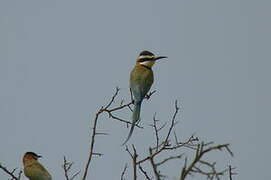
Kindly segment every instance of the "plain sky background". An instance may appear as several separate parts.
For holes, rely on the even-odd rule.
[[[129,99],[128,86],[129,73],[134,65],[136,57],[141,50],[149,50],[158,55],[165,55],[169,57],[167,61],[160,61],[154,66],[155,80],[152,90],[158,90],[149,101],[143,103],[141,116],[143,129],[136,129],[129,143],[134,143],[140,149],[146,148],[153,140],[152,129],[148,126],[152,120],[152,115],[157,111],[157,118],[164,122],[168,121],[172,114],[174,100],[178,99],[182,107],[177,130],[180,139],[184,139],[194,133],[204,140],[214,141],[219,144],[229,142],[235,155],[233,159],[225,153],[214,154],[213,159],[217,159],[221,167],[231,164],[237,168],[238,175],[233,178],[242,180],[255,179],[264,180],[271,179],[270,171],[270,126],[271,86],[270,82],[271,54],[271,0],[177,0],[173,1],[157,0],[139,0],[135,1],[119,0],[110,1],[100,0],[45,0],[0,0],[0,162],[9,168],[22,167],[21,158],[25,151],[34,151],[44,156],[41,161],[56,180],[64,179],[61,167],[64,154],[75,163],[74,170],[82,169],[86,161],[89,144],[90,123],[99,107],[107,102],[113,94],[116,86],[121,87],[121,98]],[[129,154],[119,145],[127,138],[128,131],[123,124],[103,116],[100,120],[99,129],[111,135],[97,138],[97,151],[105,155],[101,158],[94,158],[88,179],[120,179],[121,172],[126,162],[130,162]],[[183,161],[175,161],[168,179],[173,179],[179,175]],[[122,113],[120,116],[130,121],[131,113]],[[0,180],[9,178],[0,170]]]

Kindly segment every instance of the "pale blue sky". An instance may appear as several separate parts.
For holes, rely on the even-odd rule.
[[[141,118],[144,130],[136,129],[130,143],[143,147],[152,141],[150,124],[153,113],[157,111],[157,116],[163,123],[171,116],[174,99],[178,99],[182,105],[178,134],[182,139],[194,133],[205,139],[219,143],[230,143],[235,156],[233,159],[224,153],[214,155],[222,166],[230,164],[237,167],[238,175],[234,179],[244,180],[251,179],[271,179],[269,169],[271,148],[269,141],[271,125],[270,121],[271,91],[270,79],[271,21],[271,1],[257,0],[177,0],[173,1],[149,0],[128,1],[124,0],[106,1],[36,0],[1,0],[0,5],[0,131],[0,161],[10,168],[21,167],[21,156],[27,151],[33,151],[43,155],[42,162],[51,173],[54,179],[64,179],[61,167],[63,154],[75,163],[75,170],[82,169],[85,163],[89,144],[89,124],[98,108],[110,98],[116,86],[121,87],[123,97],[128,98],[128,78],[136,57],[141,50],[148,49],[159,55],[165,55],[169,57],[167,61],[161,61],[154,67],[155,81],[152,89],[157,91],[149,103],[143,103]],[[118,179],[125,163],[130,161],[129,156],[120,145],[127,136],[128,130],[123,125],[104,116],[101,120],[100,126],[103,131],[110,133],[108,137],[100,137],[97,141],[97,148],[104,156],[94,160],[89,179]],[[180,168],[172,169],[171,179],[177,176]],[[0,170],[0,179],[7,179],[6,175]],[[129,120],[131,115],[124,112],[123,117]]]

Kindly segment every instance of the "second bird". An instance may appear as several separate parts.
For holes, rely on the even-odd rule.
[[[155,61],[164,58],[168,58],[165,56],[156,56],[152,53],[148,51],[142,51],[139,55],[136,60],[136,64],[130,74],[130,87],[134,100],[134,108],[132,118],[132,123],[130,131],[126,140],[123,144],[123,145],[127,143],[131,136],[133,132],[136,123],[140,118],[140,111],[142,102],[145,96],[146,96],[152,85],[154,80],[153,75],[152,67],[155,63]]]
[[[41,156],[36,154],[37,153],[31,152],[26,152],[23,157],[24,172],[25,176],[29,178],[29,180],[52,180],[52,178],[50,174],[48,172],[44,167],[43,165],[38,162],[38,158],[42,157]]]

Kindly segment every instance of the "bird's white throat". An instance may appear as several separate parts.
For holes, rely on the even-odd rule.
[[[143,61],[145,62],[140,62],[140,64],[151,68],[155,63],[155,61]]]

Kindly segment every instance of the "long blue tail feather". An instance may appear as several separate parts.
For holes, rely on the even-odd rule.
[[[140,119],[140,112],[142,101],[138,101],[140,102],[135,102],[135,104],[132,117],[132,123],[131,128],[129,132],[128,136],[124,143],[121,145],[125,145],[128,141],[132,135],[136,122]]]

